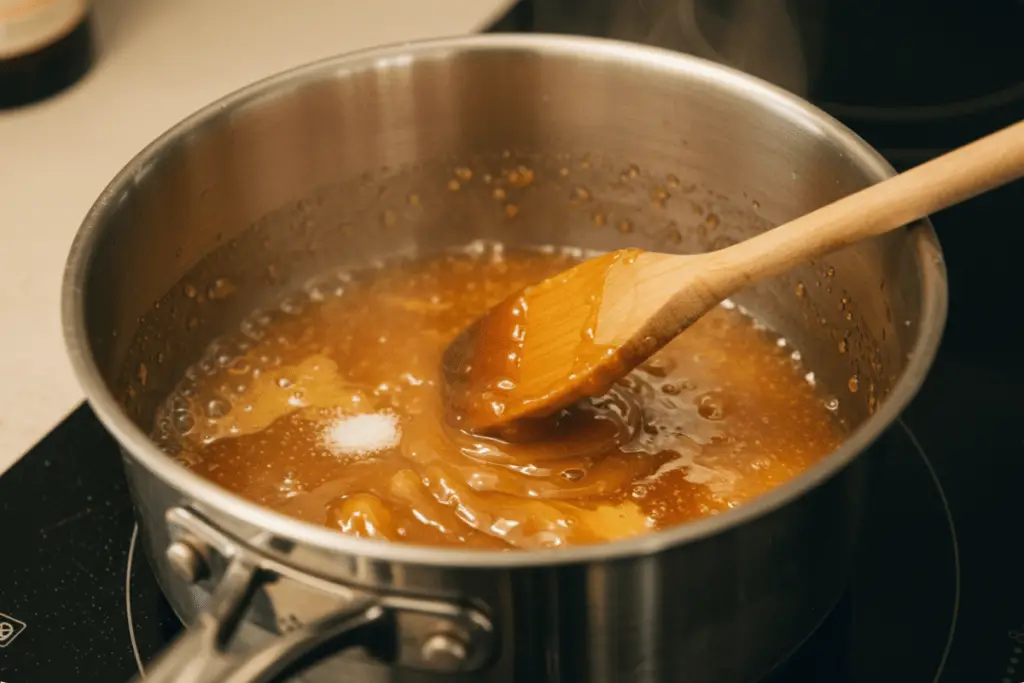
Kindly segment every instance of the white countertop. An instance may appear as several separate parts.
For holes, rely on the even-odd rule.
[[[80,402],[83,397],[66,359],[59,319],[59,290],[66,253],[82,218],[103,187],[136,152],[170,126],[207,103],[254,80],[315,59],[380,44],[471,32],[484,27],[512,2],[506,0],[218,0],[94,0],[94,19],[100,42],[99,62],[75,88],[35,106],[0,114],[0,362],[0,472],[4,471]]]

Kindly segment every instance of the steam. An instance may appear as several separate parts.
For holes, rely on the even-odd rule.
[[[537,4],[538,30],[600,35],[677,50],[733,67],[771,82],[799,95],[807,96],[815,49],[811,49],[820,33],[818,24],[823,3],[781,0],[606,0],[600,3],[585,3],[578,0],[551,0]]]

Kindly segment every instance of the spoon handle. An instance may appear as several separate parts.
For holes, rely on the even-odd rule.
[[[809,259],[865,238],[889,231],[1024,176],[1024,120],[915,167],[907,171],[857,192],[766,232],[716,253],[716,272],[736,290],[754,281],[773,276]]]

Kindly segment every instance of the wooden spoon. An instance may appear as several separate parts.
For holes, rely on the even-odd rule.
[[[444,364],[452,422],[465,429],[488,431],[528,418],[553,414],[584,396],[600,394],[727,297],[752,284],[775,275],[809,259],[872,236],[887,232],[1024,175],[1024,121],[1009,127],[830,204],[769,231],[719,251],[695,255],[675,255],[626,249],[599,256],[512,295],[465,330],[445,349]]]

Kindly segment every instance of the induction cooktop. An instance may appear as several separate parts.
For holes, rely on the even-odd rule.
[[[947,258],[952,302],[948,331],[934,368],[919,395],[870,456],[866,523],[851,582],[840,604],[807,642],[769,677],[770,683],[1019,683],[1024,680],[1024,530],[1020,515],[1024,492],[1024,364],[1024,328],[1017,291],[1017,260],[1023,253],[1024,183],[1017,183],[934,217]],[[182,627],[161,594],[138,541],[118,448],[84,404],[0,478],[0,683],[106,683],[131,680]],[[942,125],[930,124],[923,145],[888,148],[897,132],[878,119],[846,121],[900,166],[916,163],[959,143],[965,122],[952,115]],[[972,125],[995,129],[1024,117],[1024,97],[968,114]],[[501,29],[529,30],[529,3],[522,3],[496,25]]]

